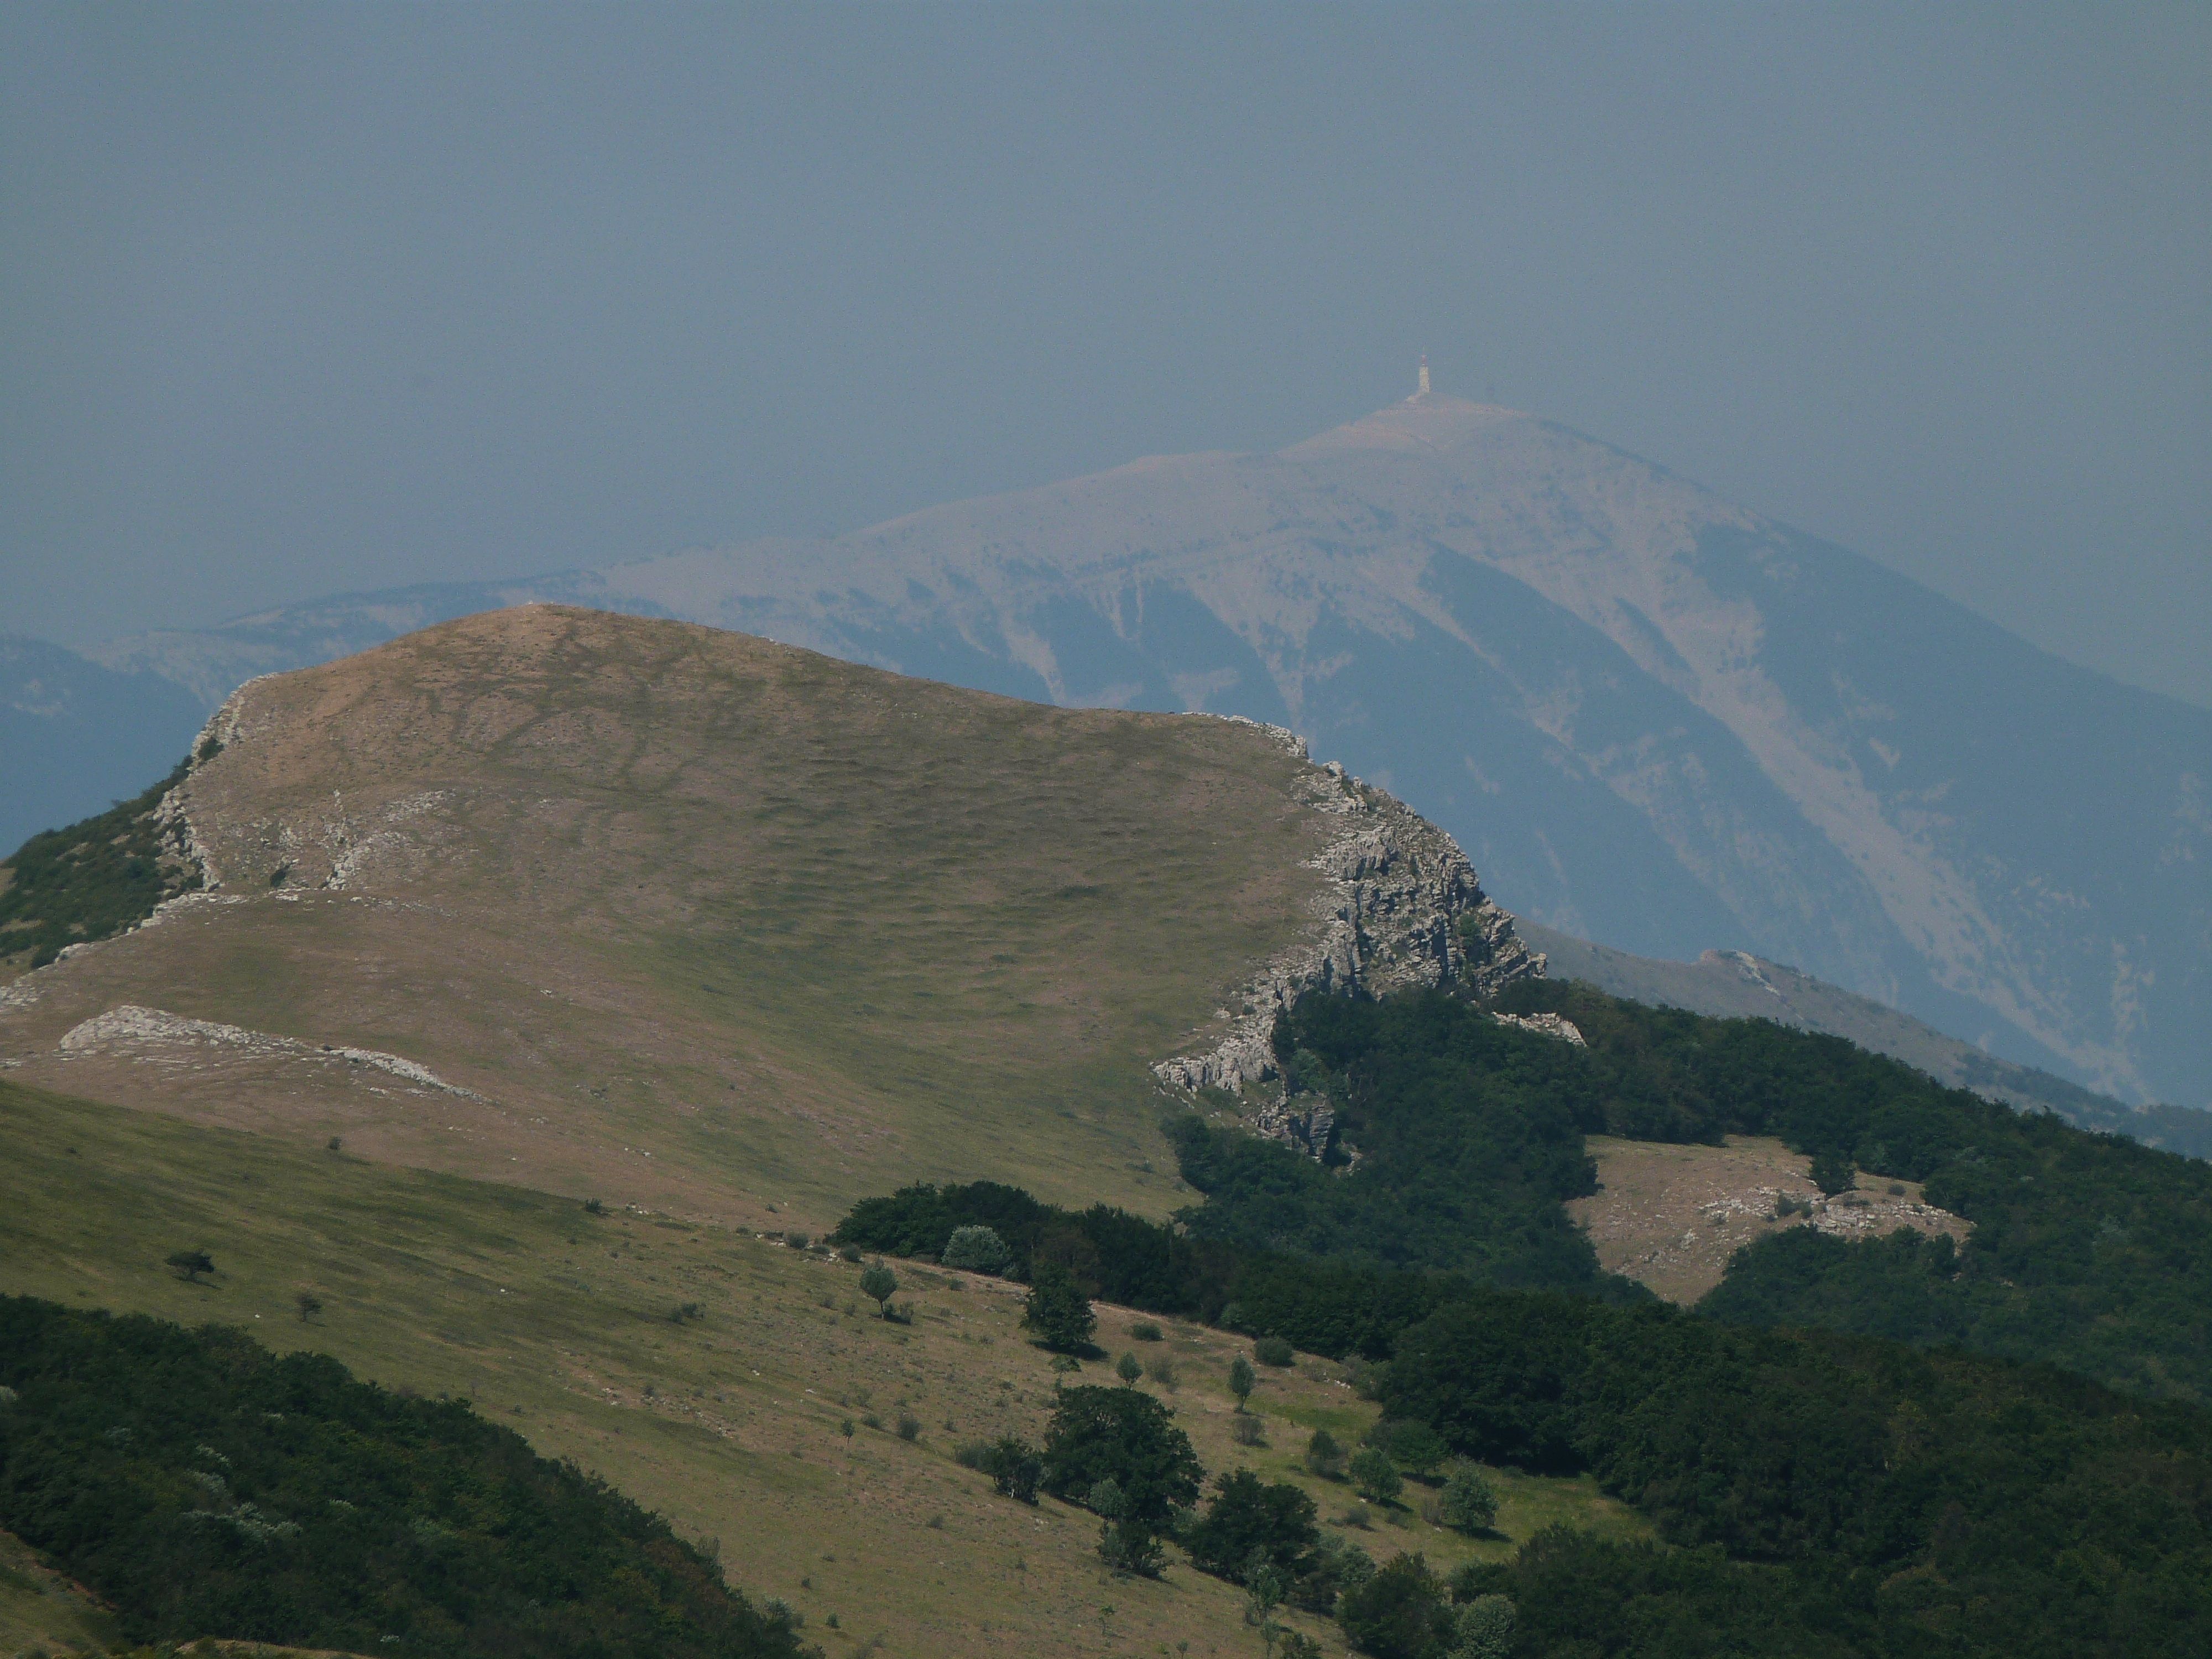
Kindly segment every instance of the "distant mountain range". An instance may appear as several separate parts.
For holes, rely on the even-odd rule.
[[[1060,703],[1233,712],[1284,725],[1454,832],[1501,903],[1534,921],[1642,957],[1689,958],[1714,947],[1784,962],[1988,1049],[2133,1101],[2212,1098],[2212,714],[2064,663],[1875,562],[1761,518],[1646,462],[1524,413],[1421,397],[1271,455],[1207,454],[1148,459],[1091,477],[934,508],[831,541],[765,541],[511,583],[434,585],[293,606],[205,630],[143,635],[90,653],[135,687],[166,681],[210,706],[244,677],[343,655],[445,617],[536,599],[709,622],[956,684]],[[95,806],[160,769],[105,750]],[[4,764],[19,777],[15,724]]]
[[[2185,1156],[2212,1160],[2212,1111],[2169,1104],[2134,1108],[2046,1072],[1995,1056],[1883,1004],[1849,993],[1787,966],[1740,951],[1705,951],[1694,963],[1645,958],[1589,943],[1521,919],[1515,925],[1528,946],[1547,956],[1549,978],[1580,980],[1618,998],[1723,1018],[1759,1018],[1847,1039],[1861,1048],[1902,1060],[1952,1086],[1967,1089],[2030,1112],[2048,1111],[2085,1130],[2120,1134]]]
[[[143,789],[174,767],[210,711],[205,700],[191,690],[152,671],[118,672],[61,647],[33,639],[0,635],[0,858],[12,853],[29,835],[88,817]]]

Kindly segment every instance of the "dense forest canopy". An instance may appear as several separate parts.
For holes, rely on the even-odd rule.
[[[787,1624],[724,1587],[715,1564],[654,1516],[575,1468],[538,1457],[519,1435],[480,1419],[465,1402],[404,1398],[356,1380],[331,1358],[272,1354],[240,1332],[72,1310],[24,1297],[0,1299],[0,1527],[40,1549],[109,1603],[133,1641],[175,1641],[209,1636],[372,1653],[775,1659],[803,1652]]]
[[[1841,1153],[1870,1173],[1923,1182],[1927,1200],[1973,1223],[1972,1240],[1954,1255],[1939,1241],[1855,1244],[1790,1231],[1767,1237],[1742,1252],[1705,1305],[1709,1313],[1758,1322],[1818,1325],[2057,1364],[2118,1387],[2201,1401],[2212,1400],[2212,1165],[2116,1136],[2083,1132],[2048,1114],[2021,1114],[1841,1041],[1758,1020],[1718,1020],[1614,1000],[1577,984],[1510,987],[1502,1007],[1562,1012],[1582,1029],[1614,1133],[1638,1110],[1680,1131],[1646,1137],[1712,1139],[1723,1133],[1772,1134],[1806,1154]]]

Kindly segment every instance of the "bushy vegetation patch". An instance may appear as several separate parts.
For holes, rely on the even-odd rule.
[[[0,958],[28,955],[28,967],[45,966],[70,945],[105,939],[145,920],[162,901],[200,885],[200,875],[155,817],[162,798],[187,773],[187,762],[139,796],[77,823],[33,836],[8,862],[13,878],[0,888]]]
[[[402,1398],[354,1379],[331,1358],[273,1355],[239,1332],[70,1310],[30,1298],[0,1298],[0,1381],[15,1396],[0,1407],[0,1522],[111,1603],[131,1640],[169,1642],[207,1636],[373,1653],[663,1656],[666,1659],[746,1659],[802,1652],[787,1624],[724,1587],[714,1563],[657,1518],[574,1468],[538,1458],[518,1435],[481,1419],[465,1402]]]
[[[1583,1031],[1587,1052],[1555,1043],[1568,1070],[1582,1069],[1608,1133],[1712,1142],[1726,1133],[1778,1135],[1795,1150],[1881,1176],[1923,1182],[1926,1200],[1973,1223],[1972,1242],[1954,1254],[1945,1241],[1847,1244],[1790,1230],[1746,1248],[1704,1307],[1719,1317],[1768,1324],[1808,1324],[2058,1364],[2118,1387],[2212,1401],[2212,1164],[2071,1127],[2052,1115],[2020,1113],[1833,1038],[1755,1020],[1719,1020],[1619,1000],[1577,984],[1530,982],[1510,988],[1500,1006],[1562,1012]],[[1376,1012],[1347,1005],[1331,1029],[1389,1032]],[[1353,1043],[1332,1049],[1356,1068],[1359,1049]]]
[[[1929,1650],[1996,1654],[2149,1653],[2182,1632],[2212,1626],[2212,1413],[2186,1404],[2143,1402],[2054,1370],[1829,1334],[1743,1330],[1664,1308],[1607,1308],[1583,1297],[1481,1294],[1405,1333],[1381,1387],[1387,1412],[1430,1424],[1458,1453],[1540,1471],[1593,1470],[1604,1488],[1653,1517],[1671,1543],[1716,1547],[1734,1559],[1788,1565],[1819,1581],[1840,1626],[1871,1645],[1894,1627],[1927,1635]]]

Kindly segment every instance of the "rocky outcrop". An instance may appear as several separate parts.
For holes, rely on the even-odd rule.
[[[1348,995],[1359,989],[1372,994],[1463,979],[1485,997],[1516,979],[1542,975],[1545,958],[1529,951],[1515,933],[1512,917],[1487,898],[1456,841],[1386,792],[1364,783],[1335,763],[1305,767],[1296,787],[1305,805],[1339,821],[1339,829],[1307,865],[1328,878],[1312,903],[1313,924],[1296,945],[1264,964],[1241,992],[1228,1035],[1201,1052],[1175,1056],[1154,1066],[1155,1075],[1170,1088],[1239,1087],[1276,1073],[1271,1039],[1276,1017],[1309,991]],[[1270,737],[1304,760],[1304,742],[1281,727],[1264,726]],[[1306,1123],[1292,1139],[1312,1139],[1316,1126]]]
[[[191,1046],[238,1050],[252,1056],[307,1060],[325,1065],[372,1068],[424,1089],[481,1100],[474,1091],[447,1082],[416,1062],[388,1053],[342,1046],[312,1044],[274,1034],[177,1015],[162,1010],[125,1004],[79,1024],[62,1036],[58,1047],[64,1055],[118,1054],[138,1059],[152,1050]]]
[[[1495,1013],[1492,1017],[1498,1023],[1544,1036],[1559,1039],[1578,1047],[1587,1046],[1579,1029],[1571,1021],[1559,1014],[1547,1012],[1528,1015]]]

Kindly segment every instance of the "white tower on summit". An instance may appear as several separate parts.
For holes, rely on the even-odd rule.
[[[1425,398],[1429,396],[1431,392],[1430,375],[1426,357],[1424,352],[1419,362],[1417,397]]]

